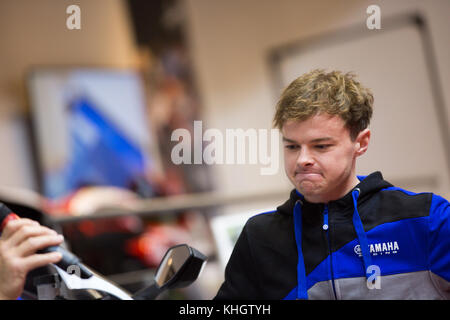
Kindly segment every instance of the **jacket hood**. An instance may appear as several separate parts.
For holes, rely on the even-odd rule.
[[[367,176],[356,176],[361,182],[357,185],[344,196],[342,198],[332,201],[327,204],[331,207],[349,208],[353,207],[352,191],[359,187],[360,192],[358,201],[363,202],[373,194],[383,189],[394,186],[392,184],[384,180],[381,172],[377,171]],[[290,198],[281,206],[277,207],[277,211],[282,214],[293,215],[294,206],[297,200],[301,200],[304,207],[310,209],[307,211],[323,211],[324,203],[311,203],[306,200],[303,195],[299,193],[296,189],[293,189],[290,194]]]

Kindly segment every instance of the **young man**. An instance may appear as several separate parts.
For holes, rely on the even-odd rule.
[[[369,123],[372,113],[373,97],[370,91],[357,82],[353,75],[334,71],[328,73],[316,69],[293,81],[284,91],[277,105],[274,123],[281,130],[284,146],[285,172],[295,187],[288,200],[275,211],[258,215],[249,219],[239,237],[225,271],[225,279],[215,299],[450,299],[450,206],[448,201],[431,193],[416,194],[395,187],[383,179],[379,171],[366,176],[357,176],[355,172],[356,159],[367,151],[370,139]]]

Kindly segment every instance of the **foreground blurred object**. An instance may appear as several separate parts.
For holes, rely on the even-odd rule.
[[[94,216],[96,211],[105,206],[112,206],[125,203],[130,200],[138,198],[138,196],[130,191],[118,188],[106,187],[86,187],[57,202],[46,198],[33,191],[1,186],[0,191],[0,201],[22,218],[29,218],[64,235],[67,248],[96,270],[104,274],[112,274],[146,268],[137,258],[131,256],[124,250],[126,241],[139,235],[143,230],[143,225],[140,217],[130,215],[96,221],[89,220],[88,216]],[[63,216],[77,216],[78,214],[88,218],[80,222],[63,225],[56,222],[55,218]]]
[[[76,269],[73,275],[59,268],[56,268],[57,274],[47,275],[39,277],[35,279],[39,300],[149,300],[154,299],[165,290],[186,287],[193,283],[199,276],[208,258],[195,249],[185,244],[180,244],[169,249],[158,267],[154,281],[150,286],[144,288],[132,295],[101,276],[99,274],[95,274],[88,279],[80,279],[76,274]]]
[[[146,216],[132,213],[126,209],[135,207],[142,200],[136,193],[122,188],[112,187],[91,186],[82,188],[66,197],[56,200],[46,198],[33,191],[6,187],[0,187],[0,200],[22,217],[27,217],[53,229],[64,235],[67,248],[76,255],[87,265],[101,274],[118,283],[125,289],[131,292],[135,291],[148,284],[154,271],[158,266],[166,251],[171,247],[180,243],[190,243],[208,256],[214,256],[214,246],[208,230],[208,222],[206,217],[198,211],[190,210],[185,210],[175,213],[164,213]],[[100,217],[105,213],[119,208],[123,211],[123,215],[111,217]],[[63,220],[72,217],[77,219],[69,222]]]
[[[149,286],[137,292],[132,297],[137,300],[145,300],[154,299],[165,290],[186,287],[193,283],[198,278],[206,263],[207,257],[195,249],[185,244],[181,244],[170,248],[162,260],[156,272],[155,281]]]

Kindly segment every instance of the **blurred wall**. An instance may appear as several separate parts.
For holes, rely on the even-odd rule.
[[[29,149],[24,131],[24,124],[21,116],[26,107],[25,77],[31,66],[70,66],[83,66],[132,67],[137,63],[137,55],[126,5],[122,0],[78,0],[74,1],[48,0],[1,0],[0,5],[0,145],[2,156],[0,160],[0,185],[16,186],[36,189],[36,184],[32,171]],[[81,30],[69,30],[66,26],[66,19],[71,15],[66,13],[66,8],[74,3],[81,8]]]
[[[448,41],[450,2],[446,0],[421,1],[417,0],[375,1],[347,0],[343,1],[323,0],[319,1],[297,0],[234,0],[220,1],[198,0],[183,0],[187,14],[189,43],[195,69],[197,83],[204,107],[204,127],[216,128],[224,132],[228,128],[270,128],[276,98],[267,62],[267,51],[282,44],[353,25],[365,23],[367,5],[378,4],[381,8],[382,18],[390,15],[419,9],[425,14],[431,31],[442,87],[448,89],[450,82],[450,45]],[[24,83],[26,73],[32,65],[93,65],[125,67],[135,65],[137,55],[125,3],[119,0],[66,0],[1,0],[0,6],[0,146],[3,150],[0,162],[0,184],[36,188],[30,161],[29,147],[25,138],[21,115],[26,105]],[[212,167],[218,189],[227,192],[288,190],[291,186],[285,177],[282,160],[280,158],[278,175],[261,176],[259,165],[216,165]],[[81,30],[67,30],[66,25],[66,7],[71,4],[78,4],[81,8]],[[444,97],[449,115],[450,93],[447,89]]]
[[[205,111],[204,118],[208,127],[218,128],[224,132],[226,128],[270,128],[276,99],[267,59],[268,50],[280,45],[358,24],[364,29],[367,17],[366,8],[373,3],[381,7],[381,23],[383,26],[383,18],[398,13],[407,13],[417,10],[423,12],[430,28],[448,115],[450,115],[450,91],[444,89],[450,87],[450,42],[448,42],[450,2],[445,0],[422,1],[406,0],[391,1],[331,0],[312,1],[306,0],[285,0],[281,1],[265,0],[235,0],[225,1],[187,0],[186,4],[188,9],[191,51],[196,69],[199,89],[202,95]],[[263,176],[259,174],[260,167],[253,165],[218,165],[213,168],[220,182],[218,186],[221,190],[237,192],[245,191],[280,190],[291,188],[285,175],[281,159],[279,174],[270,176]],[[443,190],[436,190],[450,196],[449,186]]]

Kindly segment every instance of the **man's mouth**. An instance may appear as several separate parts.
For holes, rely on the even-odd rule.
[[[312,181],[317,181],[323,176],[319,173],[315,172],[296,172],[294,178],[297,182],[304,182],[309,181],[314,182]]]
[[[296,171],[295,174],[295,176],[307,177],[311,177],[320,176],[321,174],[317,172],[310,172]]]

